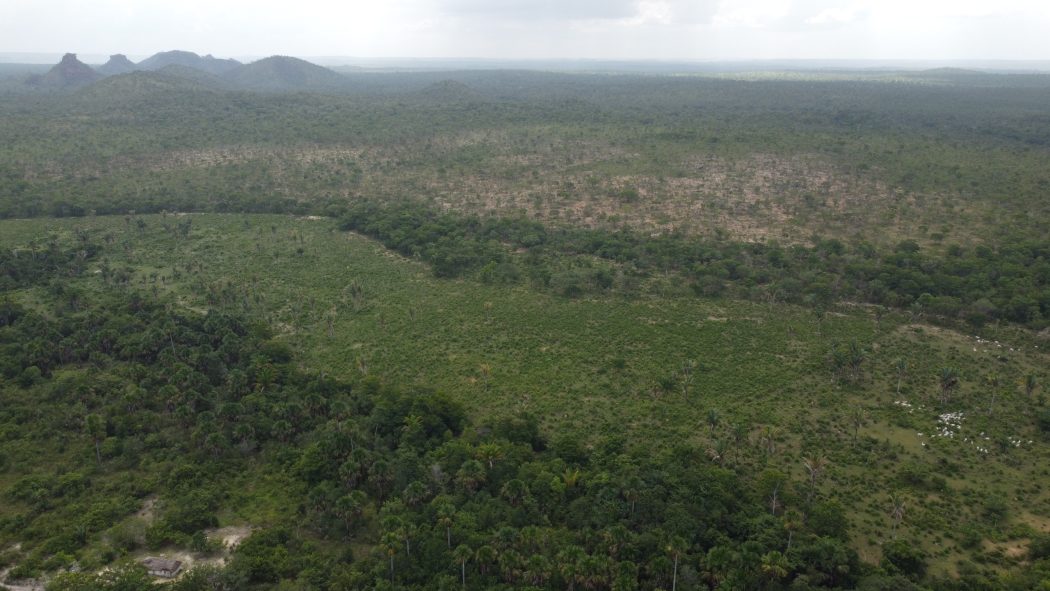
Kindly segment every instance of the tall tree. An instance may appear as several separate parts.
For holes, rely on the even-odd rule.
[[[896,394],[899,395],[900,393],[902,382],[907,372],[908,366],[907,361],[903,358],[899,358],[896,363],[895,368],[897,376]]]
[[[853,427],[853,441],[856,442],[859,435],[859,429],[867,423],[867,414],[863,407],[857,406],[852,409],[850,413],[850,421]]]
[[[941,404],[946,404],[951,400],[952,394],[959,388],[959,378],[957,370],[951,367],[945,367],[940,370],[938,378],[938,383],[940,391],[940,400]]]
[[[395,532],[388,532],[383,535],[378,546],[389,559],[389,574],[392,582],[394,578],[394,559],[400,548],[400,540]]]
[[[828,460],[822,455],[803,458],[803,465],[809,475],[810,487],[807,501],[810,502],[815,494],[818,481],[823,474],[829,464]]]
[[[891,517],[893,521],[892,534],[892,538],[896,540],[897,530],[904,518],[906,510],[906,504],[904,498],[898,494],[891,495]]]
[[[1030,399],[1033,395],[1038,386],[1038,382],[1036,377],[1034,373],[1030,373],[1025,376],[1024,384],[1024,388],[1026,396]]]
[[[468,546],[461,544],[453,550],[453,560],[459,565],[461,572],[461,582],[463,587],[466,588],[466,564],[474,555],[473,551]]]
[[[92,439],[94,444],[98,466],[102,464],[101,458],[100,445],[101,441],[104,440],[106,433],[105,423],[101,416],[93,413],[85,416],[85,430]]]
[[[783,527],[788,534],[788,538],[785,550],[785,553],[790,552],[795,532],[800,531],[804,524],[804,516],[795,509],[785,511],[782,519]]]
[[[444,502],[437,507],[437,523],[445,528],[447,548],[451,549],[451,529],[454,523],[456,513],[455,506],[450,502]]]
[[[672,558],[673,562],[672,591],[676,591],[677,586],[679,561],[681,556],[685,551],[687,546],[685,540],[678,536],[674,536],[665,543],[665,552]]]

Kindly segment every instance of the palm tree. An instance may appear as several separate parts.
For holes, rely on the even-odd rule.
[[[631,537],[629,530],[623,524],[617,524],[602,532],[602,539],[605,544],[605,548],[608,555],[612,557],[617,557],[622,549],[629,544]]]
[[[697,366],[697,362],[694,360],[687,360],[683,365],[680,372],[681,376],[681,381],[680,379],[683,397],[688,398],[689,389],[692,384],[695,374],[695,370]]]
[[[810,488],[808,501],[811,501],[816,490],[817,482],[827,467],[829,463],[823,455],[810,458],[803,458],[803,465],[809,474],[810,482]]]
[[[739,444],[747,437],[749,430],[748,425],[741,423],[735,423],[731,425],[731,432],[734,443]]]
[[[486,481],[486,476],[484,467],[478,460],[469,460],[464,462],[457,473],[457,479],[462,486],[467,490],[471,492],[476,491],[479,486]]]
[[[706,420],[709,426],[712,433],[718,425],[720,421],[720,416],[719,412],[715,409],[709,409],[706,416]]]
[[[351,458],[343,462],[340,466],[338,472],[346,488],[351,489],[356,488],[362,467]]]
[[[786,577],[789,573],[789,564],[786,557],[781,553],[774,550],[766,554],[762,557],[761,570],[763,574],[773,580],[778,580]]]
[[[467,546],[463,544],[459,544],[452,553],[454,562],[460,566],[461,574],[461,581],[464,588],[466,587],[465,574],[465,565],[474,555],[473,551]]]
[[[451,550],[451,528],[454,523],[455,515],[455,507],[450,503],[442,503],[437,509],[437,520],[439,524],[445,528],[446,534],[447,547]]]
[[[580,564],[585,555],[584,551],[579,547],[574,545],[570,545],[557,554],[557,559],[559,572],[568,585],[569,591],[571,591],[575,588],[575,584],[580,573]]]
[[[773,487],[770,491],[769,500],[771,515],[775,515],[781,504],[779,499],[780,489],[783,484],[782,480],[773,483]]]
[[[403,421],[403,425],[401,429],[402,435],[402,441],[406,441],[410,443],[414,442],[421,438],[424,434],[423,424],[421,415],[412,414],[405,417]]]
[[[989,403],[988,413],[989,415],[993,414],[995,402],[996,400],[1001,380],[997,373],[993,373],[985,376],[985,382],[991,391],[991,395]]]
[[[904,498],[898,494],[891,495],[891,517],[893,520],[892,537],[896,540],[896,532],[905,515],[906,505]]]
[[[524,561],[521,555],[515,549],[506,549],[499,555],[498,560],[501,573],[506,582],[513,584],[519,579],[522,573],[521,568]]]
[[[345,520],[348,536],[351,532],[352,522],[355,517],[359,516],[362,512],[367,499],[362,491],[356,490],[346,495],[340,497],[336,503],[336,512]]]
[[[905,377],[907,370],[907,361],[903,358],[899,358],[896,363],[895,367],[897,374],[897,383],[896,392],[899,396],[903,378]]]
[[[733,570],[738,559],[738,555],[729,547],[725,545],[718,545],[709,549],[704,561],[705,568],[712,587],[717,588],[721,582],[725,580]]]
[[[628,561],[624,561],[616,564],[614,579],[611,585],[611,591],[635,591],[638,586],[637,582],[638,576],[638,568],[635,563]]]
[[[495,533],[494,542],[498,550],[503,551],[517,546],[519,539],[519,530],[509,526],[508,524],[499,528]]]
[[[1026,375],[1024,385],[1025,392],[1027,397],[1031,398],[1038,386],[1037,378],[1034,374],[1030,373]]]
[[[686,541],[680,537],[676,536],[669,540],[665,546],[665,550],[673,559],[673,568],[672,591],[676,591],[677,583],[677,575],[679,560],[686,547]]]
[[[776,450],[776,443],[780,433],[780,429],[773,426],[765,426],[760,436],[760,440],[767,455],[771,456],[775,454]]]
[[[551,575],[551,565],[547,558],[540,554],[533,554],[526,562],[524,576],[526,580],[529,584],[537,587],[541,587],[545,586]]]
[[[255,434],[254,428],[249,423],[238,423],[233,430],[233,435],[238,443],[247,443]]]
[[[310,392],[304,397],[303,401],[309,415],[313,417],[317,417],[321,416],[325,413],[327,405],[327,401],[323,396],[316,392]]]
[[[959,377],[956,369],[949,367],[945,367],[940,370],[939,378],[940,396],[940,401],[943,405],[949,402],[953,393],[959,386]]]
[[[566,468],[563,473],[562,479],[566,489],[572,489],[578,484],[581,477],[581,473],[579,469],[574,469]]]
[[[417,480],[408,484],[403,492],[403,499],[406,505],[413,507],[417,506],[425,500],[429,492],[426,486],[423,482]]]
[[[527,485],[521,479],[513,479],[506,482],[501,489],[501,495],[513,506],[519,506],[527,499],[529,492]]]
[[[105,437],[106,432],[105,423],[100,415],[96,414],[90,414],[85,417],[85,428],[88,434],[92,439],[95,447],[97,463],[101,467],[101,463],[100,443]]]
[[[637,502],[640,498],[641,492],[645,487],[644,483],[641,478],[636,475],[632,475],[627,480],[623,488],[622,492],[624,499],[630,503],[630,516],[633,517]]]
[[[402,522],[401,526],[396,532],[400,534],[404,541],[406,549],[406,557],[411,557],[411,540],[417,531],[417,527],[413,524],[409,522]]]
[[[399,550],[400,546],[400,541],[394,532],[388,532],[382,536],[378,547],[389,557],[389,568],[391,581],[393,581],[394,575],[394,558]]]
[[[856,340],[849,342],[847,350],[847,364],[849,369],[850,381],[856,383],[862,376],[862,365],[866,359],[867,353],[859,344]]]
[[[722,439],[717,439],[715,443],[706,450],[707,454],[716,464],[721,465],[726,461],[730,447],[726,440]]]
[[[501,446],[495,443],[484,443],[486,444],[479,445],[476,451],[476,455],[478,459],[486,463],[490,469],[494,467],[494,463],[504,458],[504,452]]]
[[[488,545],[483,545],[476,550],[475,555],[475,559],[482,574],[485,574],[490,566],[497,560],[497,553],[495,549]]]
[[[532,554],[541,551],[547,547],[549,540],[538,526],[529,526],[522,527],[518,533],[518,538],[517,547],[523,551]]]
[[[352,408],[347,400],[340,398],[341,399],[332,400],[329,404],[329,413],[332,418],[338,420],[346,420],[352,415]],[[351,437],[351,446],[355,447],[354,439]]]
[[[782,520],[784,529],[788,532],[788,538],[785,553],[790,552],[794,533],[802,528],[803,524],[803,515],[796,510],[793,509],[785,511]]]
[[[595,555],[586,555],[581,562],[581,583],[586,589],[593,590],[603,587],[607,584],[608,578],[608,557],[604,557]]]
[[[384,502],[385,492],[384,487],[388,484],[392,482],[393,478],[390,465],[383,459],[377,459],[368,469],[369,481],[375,485],[377,492],[378,499],[380,504]]]
[[[862,407],[858,406],[853,409],[850,414],[850,420],[854,429],[853,439],[855,443],[858,438],[859,434],[859,429],[867,423],[867,414]]]

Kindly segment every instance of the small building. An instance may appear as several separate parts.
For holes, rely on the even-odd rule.
[[[174,578],[179,575],[182,569],[182,562],[177,560],[153,557],[147,557],[142,563],[147,569],[148,573],[152,576],[164,578]]]

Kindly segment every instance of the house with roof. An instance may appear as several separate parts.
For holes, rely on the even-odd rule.
[[[148,573],[152,576],[164,578],[174,578],[179,575],[182,570],[182,562],[177,560],[154,557],[149,557],[141,562],[147,569]]]

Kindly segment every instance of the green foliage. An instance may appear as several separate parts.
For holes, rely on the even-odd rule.
[[[60,574],[48,583],[47,587],[48,591],[141,591],[153,588],[153,582],[142,565],[122,565],[100,573],[74,573]]]
[[[883,545],[883,566],[889,570],[913,577],[921,577],[926,571],[927,566],[926,562],[927,558],[923,551],[915,544],[902,540],[894,540]]]

